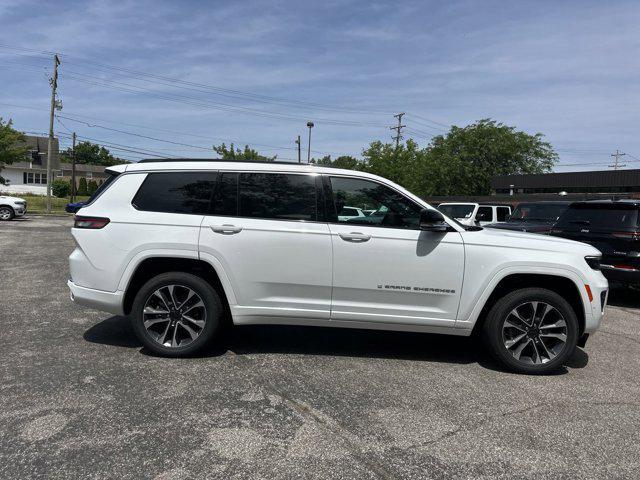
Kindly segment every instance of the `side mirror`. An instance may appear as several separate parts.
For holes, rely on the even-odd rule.
[[[445,221],[443,215],[439,212],[435,210],[429,209],[423,209],[420,214],[420,230],[426,231],[441,232],[446,232],[448,229],[448,225]]]

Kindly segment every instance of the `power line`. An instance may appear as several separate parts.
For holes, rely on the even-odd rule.
[[[79,76],[75,73],[63,73],[62,76],[87,84],[109,88],[129,93],[138,94],[145,94],[150,97],[159,99],[203,108],[214,109],[229,112],[246,114],[259,117],[300,122],[304,121],[306,117],[292,115],[279,112],[272,112],[246,107],[238,106],[217,102],[212,102],[195,97],[172,93],[163,93],[144,87],[111,80],[100,79],[97,76],[95,80],[88,80]],[[364,122],[323,118],[319,118],[318,121],[325,124],[332,125],[362,127],[383,127],[384,125],[371,122]],[[87,77],[93,77],[86,75],[81,75]]]
[[[247,145],[251,147],[265,147],[261,150],[267,149],[280,150],[295,150],[297,147],[281,146],[243,141],[220,137],[216,137],[166,129],[135,124],[119,121],[117,122],[110,120],[92,116],[88,116],[74,113],[72,117],[65,115],[57,115],[56,118],[61,118],[83,124],[89,127],[95,127],[119,132],[125,134],[151,139],[154,138],[122,130],[112,129],[106,126],[88,122],[81,119],[93,120],[127,126],[176,135],[180,135],[209,140],[217,140],[238,145]],[[43,111],[41,108],[16,104],[0,102],[0,105],[39,111]],[[170,143],[175,143],[188,146],[192,148],[204,149],[205,147],[188,144],[183,144],[179,142],[174,142],[162,139],[156,139],[154,140]],[[333,155],[340,155],[342,153],[312,150],[313,153]],[[57,121],[64,126],[64,124],[59,120]],[[69,133],[72,130],[68,129]],[[207,150],[212,150],[208,147]]]
[[[247,99],[264,103],[278,104],[290,107],[323,109],[330,111],[371,115],[384,115],[390,112],[374,109],[368,109],[341,107],[314,102],[295,100],[243,91],[224,88],[212,85],[183,80],[178,78],[159,75],[93,61],[79,56],[63,54],[66,57],[75,58],[80,61],[64,60],[67,63],[83,67],[82,62],[104,69],[126,73],[140,80],[154,83],[158,83],[175,88],[197,89],[229,98],[242,99]],[[34,52],[41,55],[50,55],[49,52],[4,44],[0,44],[0,48],[14,50]]]

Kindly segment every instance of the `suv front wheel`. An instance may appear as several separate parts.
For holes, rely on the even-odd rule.
[[[578,339],[578,322],[574,311],[567,301],[555,292],[541,288],[527,288],[514,291],[502,298],[491,308],[484,326],[484,339],[490,353],[511,370],[521,373],[540,374],[551,372],[562,366],[573,353]]]
[[[11,207],[5,206],[0,206],[0,220],[5,221],[7,221],[13,219],[15,215],[14,211]]]
[[[131,315],[134,331],[146,348],[159,355],[176,357],[193,355],[204,348],[219,332],[222,324],[223,308],[219,295],[206,281],[197,276],[182,272],[170,272],[156,276],[143,285],[136,295],[133,305]]]

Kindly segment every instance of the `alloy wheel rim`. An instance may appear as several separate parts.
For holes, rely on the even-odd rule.
[[[502,336],[504,347],[519,363],[538,365],[548,363],[560,354],[566,346],[568,330],[567,323],[563,316],[558,309],[547,303],[540,301],[531,301],[519,305],[510,311],[504,320],[502,328]]]
[[[196,340],[204,329],[207,319],[207,310],[201,297],[192,289],[184,285],[172,284],[163,286],[154,291],[148,298],[143,309],[143,326],[150,337],[157,343],[165,347],[174,348],[184,347]]]
[[[11,213],[7,208],[3,208],[1,209],[0,210],[0,218],[3,220],[7,220],[10,218],[11,214]]]

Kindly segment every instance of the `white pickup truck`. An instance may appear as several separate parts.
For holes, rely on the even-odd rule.
[[[438,210],[461,223],[468,226],[478,225],[483,226],[488,224],[505,222],[511,213],[511,207],[503,205],[496,205],[473,203],[443,203],[438,206]]]

